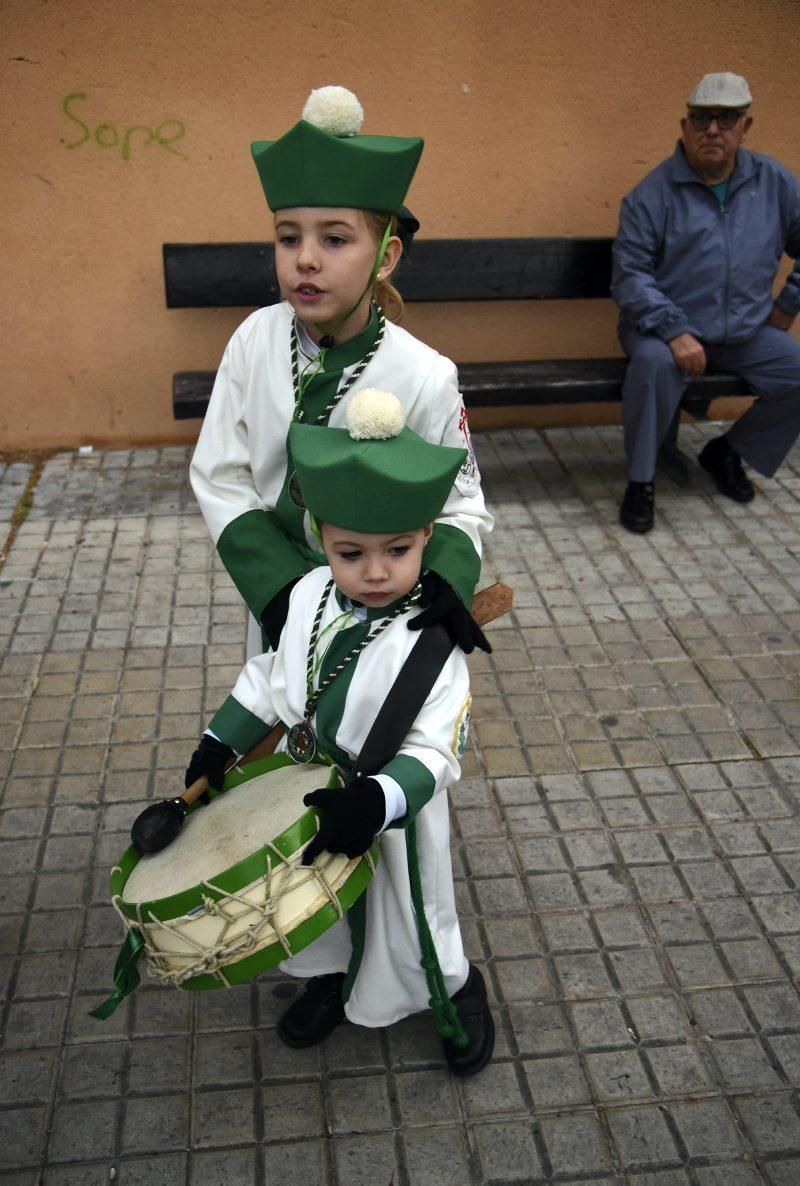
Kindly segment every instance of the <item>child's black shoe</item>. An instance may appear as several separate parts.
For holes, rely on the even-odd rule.
[[[451,998],[469,1043],[461,1048],[444,1038],[443,1045],[446,1061],[452,1073],[460,1077],[470,1076],[480,1071],[488,1064],[494,1049],[495,1033],[494,1022],[489,1008],[483,976],[477,967],[470,965],[469,975],[463,987]]]
[[[343,1021],[345,1016],[342,998],[342,988],[345,978],[345,973],[333,973],[309,979],[301,996],[293,1002],[280,1019],[277,1026],[278,1035],[284,1043],[293,1048],[306,1048],[317,1044],[325,1038]]]

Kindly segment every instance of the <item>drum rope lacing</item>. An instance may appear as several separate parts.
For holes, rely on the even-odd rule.
[[[222,890],[209,880],[201,881],[200,888],[209,892],[201,895],[201,907],[196,907],[181,920],[166,921],[143,916],[142,903],[135,903],[137,925],[142,934],[157,928],[190,947],[198,956],[193,960],[185,950],[178,951],[145,949],[146,965],[151,976],[176,987],[199,975],[210,974],[229,984],[221,969],[249,953],[262,948],[272,941],[267,932],[272,932],[288,958],[294,954],[285,929],[278,922],[277,915],[285,895],[314,880],[341,920],[345,913],[324,871],[336,858],[331,857],[325,868],[301,866],[302,849],[288,859],[271,842],[264,846],[267,872],[255,882],[241,891]],[[185,931],[184,927],[198,920],[200,908],[222,920],[225,925],[217,941],[212,947],[202,946]],[[224,902],[239,902],[248,910],[257,912],[259,919],[226,941],[225,934],[239,919],[227,913]],[[112,902],[127,931],[134,925],[120,907],[121,895],[114,895]],[[262,905],[245,897],[263,884],[265,901]],[[167,959],[190,961],[178,970],[167,966]],[[372,876],[376,869],[371,854],[367,852],[363,855]],[[277,871],[283,874],[277,888],[273,888],[273,874]],[[303,869],[305,877],[293,880],[290,875]],[[277,858],[274,866],[269,853]]]
[[[291,361],[295,408],[293,419],[298,422],[304,422],[305,416],[301,402],[307,386],[316,375],[324,370],[325,349],[320,350],[314,365],[301,376],[299,371],[298,356],[299,345],[297,327],[297,319],[296,314],[292,321],[291,334]],[[377,312],[378,322],[375,340],[367,353],[359,362],[353,372],[336,393],[333,399],[314,420],[315,424],[325,424],[330,413],[359,379],[382,343],[386,327],[385,318],[379,306],[373,302],[373,308]]]

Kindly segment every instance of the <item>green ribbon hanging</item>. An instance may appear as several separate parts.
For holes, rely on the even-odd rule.
[[[465,1047],[469,1041],[452,1000],[448,996],[445,983],[425,913],[417,846],[416,824],[413,820],[406,828],[406,845],[412,902],[421,950],[421,965],[424,971],[430,996],[429,1003],[433,1014],[434,1028],[440,1036],[451,1041],[456,1047]]]
[[[120,949],[113,972],[114,989],[110,996],[88,1015],[100,1020],[106,1020],[116,1009],[123,999],[135,989],[141,981],[137,965],[145,945],[141,932],[130,927]]]

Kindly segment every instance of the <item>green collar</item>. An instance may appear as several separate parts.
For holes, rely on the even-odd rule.
[[[376,309],[373,304],[370,308],[370,316],[366,327],[358,334],[340,345],[329,348],[325,355],[325,373],[339,372],[361,360],[373,344],[377,335],[378,325],[378,318]]]

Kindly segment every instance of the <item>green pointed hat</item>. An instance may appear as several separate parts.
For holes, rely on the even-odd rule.
[[[456,475],[467,457],[464,449],[431,444],[404,425],[403,407],[395,395],[373,389],[363,389],[354,395],[347,406],[347,429],[292,423],[289,433],[289,445],[304,503],[311,514],[317,519],[351,531],[381,534],[403,533],[426,525],[435,519],[446,502]]]
[[[423,141],[420,137],[364,136],[359,134],[364,112],[356,96],[344,87],[328,86],[312,91],[303,111],[303,118],[278,140],[252,142],[251,150],[268,205],[272,211],[299,206],[344,207],[397,213],[402,205],[422,152]]]

